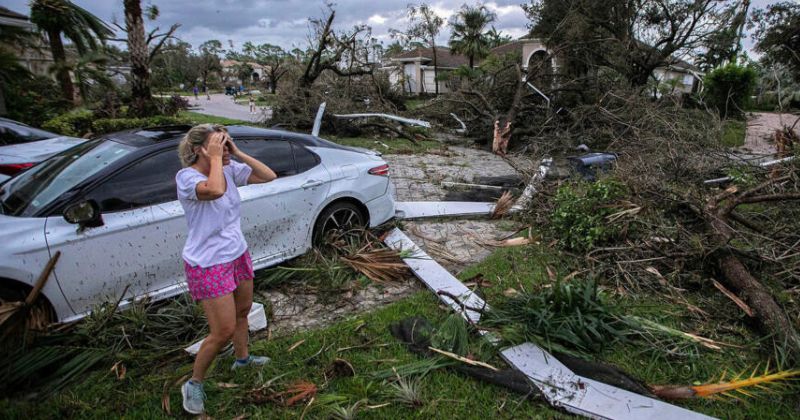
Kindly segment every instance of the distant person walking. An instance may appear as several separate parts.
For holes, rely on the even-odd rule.
[[[276,175],[268,166],[238,149],[223,125],[201,124],[190,129],[179,145],[179,156],[183,167],[176,176],[178,198],[184,210],[189,232],[182,255],[188,289],[192,299],[200,302],[207,318],[210,332],[203,342],[196,356],[192,376],[182,387],[183,409],[192,414],[202,414],[204,410],[203,382],[207,370],[223,346],[232,341],[236,359],[230,369],[234,370],[248,366],[260,366],[270,362],[268,357],[250,355],[248,348],[248,318],[253,296],[253,267],[247,244],[241,229],[239,187],[256,183],[265,183],[275,179]],[[233,154],[239,162],[230,159]]]
[[[207,97],[208,102],[209,101],[211,100],[209,91],[207,85],[204,85],[204,91]]]
[[[256,112],[256,106],[255,101],[251,93],[249,96],[249,106],[250,114],[255,114]]]
[[[196,100],[200,99],[198,97],[199,90],[197,86],[195,85],[193,88],[193,92]]]

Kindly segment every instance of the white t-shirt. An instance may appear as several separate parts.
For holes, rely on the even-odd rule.
[[[252,170],[248,165],[231,160],[230,164],[223,166],[223,172],[226,182],[226,190],[223,196],[215,200],[198,200],[196,192],[197,183],[207,181],[207,177],[192,167],[182,168],[176,176],[178,198],[184,210],[188,227],[188,234],[182,255],[184,260],[192,266],[200,266],[204,268],[233,261],[245,252],[247,245],[241,229],[240,212],[240,196],[237,187],[246,185]]]

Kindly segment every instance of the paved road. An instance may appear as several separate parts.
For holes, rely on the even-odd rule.
[[[774,154],[776,151],[774,140],[775,131],[782,129],[784,125],[790,126],[797,120],[798,116],[786,113],[785,114],[773,113],[753,113],[747,115],[747,124],[746,139],[742,149],[755,154]]]
[[[242,120],[250,122],[263,122],[266,116],[270,115],[271,111],[268,107],[261,107],[256,114],[250,114],[248,105],[241,105],[234,102],[232,97],[224,94],[210,94],[210,100],[203,95],[199,95],[197,100],[192,96],[184,96],[189,102],[191,111],[193,111],[209,115]]]

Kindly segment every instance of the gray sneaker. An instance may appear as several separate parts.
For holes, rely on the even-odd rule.
[[[245,362],[241,362],[238,360],[234,361],[233,366],[232,364],[231,370],[235,370],[243,367],[250,366],[262,366],[270,362],[272,360],[268,357],[262,356],[257,356],[249,355],[247,360]]]
[[[185,383],[182,387],[183,405],[184,410],[189,413],[197,415],[204,413],[204,404],[205,394],[202,383],[195,383],[190,380]]]

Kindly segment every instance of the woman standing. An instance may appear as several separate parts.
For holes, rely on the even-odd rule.
[[[200,301],[208,320],[210,332],[197,353],[191,378],[182,386],[183,408],[191,414],[201,414],[204,409],[203,379],[209,366],[224,345],[232,340],[236,359],[231,369],[252,365],[264,365],[270,358],[250,355],[248,351],[248,315],[252,304],[253,288],[253,272],[252,263],[241,228],[240,215],[240,197],[237,187],[255,183],[264,183],[275,179],[276,175],[269,167],[238,149],[222,125],[202,124],[191,128],[179,145],[179,156],[184,167],[176,175],[178,198],[185,212],[188,226],[188,236],[183,251],[183,257],[187,283],[190,294],[195,301]],[[237,158],[241,163],[231,160],[231,155]]]

